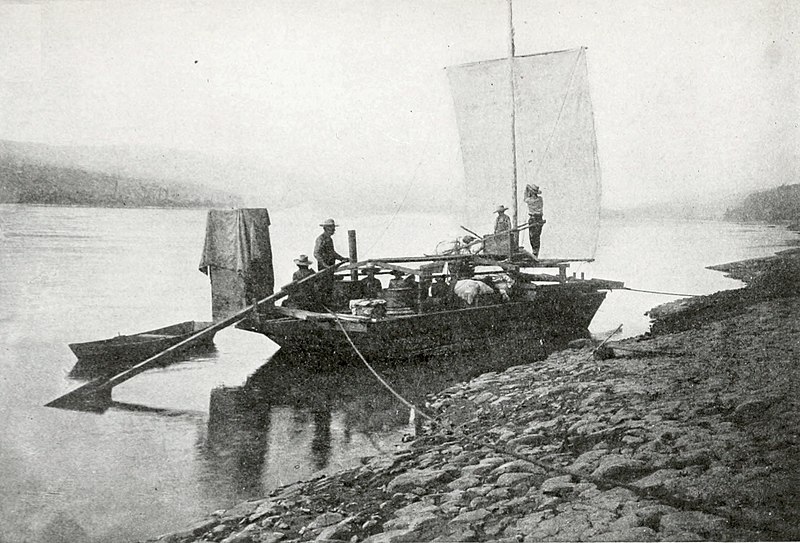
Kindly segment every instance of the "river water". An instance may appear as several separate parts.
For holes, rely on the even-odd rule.
[[[46,408],[42,405],[82,383],[68,376],[75,360],[66,344],[145,330],[187,320],[210,320],[210,292],[207,277],[197,270],[204,236],[204,210],[105,209],[0,205],[0,403],[2,407],[0,460],[0,542],[53,540],[60,533],[64,541],[136,541],[178,528],[210,512],[319,472],[357,465],[361,457],[394,450],[415,427],[408,411],[357,366],[326,375],[306,372],[273,355],[277,346],[261,336],[230,328],[216,335],[214,350],[194,355],[168,367],[151,370],[114,389],[114,406],[101,414]],[[699,295],[740,285],[705,266],[775,253],[795,236],[783,229],[716,222],[603,222],[595,263],[573,267],[577,274],[625,281],[630,288]],[[340,230],[357,229],[360,258],[429,252],[442,240],[460,235],[456,218],[427,214],[349,218]],[[311,253],[318,228],[308,211],[272,213],[272,240],[278,286],[289,281],[298,253]],[[426,364],[386,373],[389,382],[413,401],[424,401],[424,396],[492,367],[493,360],[476,360],[467,366],[447,367]],[[647,331],[646,309],[675,297],[626,291],[612,291],[590,327],[597,334],[623,323],[625,336]],[[346,232],[339,231],[335,238],[341,253],[346,251]],[[260,367],[255,386],[239,388]]]

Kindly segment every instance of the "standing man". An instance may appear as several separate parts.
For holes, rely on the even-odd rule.
[[[511,218],[504,213],[508,208],[503,205],[499,205],[495,211],[498,215],[495,222],[494,234],[498,234],[507,232],[511,230]]]
[[[335,266],[338,261],[348,261],[349,259],[339,254],[335,250],[332,236],[335,232],[336,226],[334,219],[328,219],[319,225],[323,228],[323,233],[318,236],[315,243],[314,256],[317,261],[319,271]],[[320,278],[318,285],[321,302],[325,304],[330,304],[332,299],[334,279],[333,273],[329,273]]]
[[[540,247],[540,239],[543,225],[546,221],[543,218],[543,199],[540,195],[540,190],[538,185],[532,185],[528,184],[525,188],[524,195],[524,200],[528,206],[529,214],[528,224],[529,238],[533,255],[538,258]]]

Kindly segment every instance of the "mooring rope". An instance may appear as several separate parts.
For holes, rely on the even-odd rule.
[[[683,297],[699,297],[704,295],[698,294],[674,293],[673,292],[657,291],[652,290],[638,289],[627,287],[623,287],[611,290],[626,290],[636,292],[655,294],[674,296]]]
[[[336,321],[337,324],[344,334],[349,343],[361,360],[375,377],[378,379],[381,384],[385,387],[402,403],[419,414],[424,418],[432,422],[440,422],[435,419],[421,410],[403,397],[390,386],[369,363],[362,354],[354,343],[338,317],[334,312],[326,308]]]

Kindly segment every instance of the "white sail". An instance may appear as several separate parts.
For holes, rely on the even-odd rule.
[[[466,184],[465,192],[466,220],[476,228],[491,226],[492,212],[498,204],[512,205],[512,185],[514,174],[512,123],[515,127],[517,182],[520,223],[527,221],[527,207],[522,199],[525,184],[537,184],[542,190],[546,223],[543,231],[540,257],[585,258],[594,256],[599,223],[600,175],[592,107],[589,92],[585,48],[481,62],[447,68],[452,91],[460,137]],[[511,61],[513,61],[514,89],[511,83]],[[524,246],[528,240],[522,236]]]

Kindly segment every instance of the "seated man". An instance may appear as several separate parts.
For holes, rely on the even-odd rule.
[[[397,270],[393,270],[392,273],[393,277],[389,283],[389,288],[393,288],[397,289],[402,288],[408,288],[409,286],[405,278],[405,274],[401,271]]]
[[[300,285],[293,285],[289,287],[290,293],[283,304],[284,307],[308,310],[315,310],[317,307],[316,289],[312,279]],[[298,268],[293,274],[292,279],[293,283],[298,282],[307,277],[315,274],[309,267],[311,263],[307,255],[302,254],[294,262]]]
[[[360,280],[362,294],[363,298],[379,298],[382,290],[382,285],[379,279],[375,277],[375,272],[379,269],[375,266],[367,266],[362,269],[368,274],[364,278]]]

